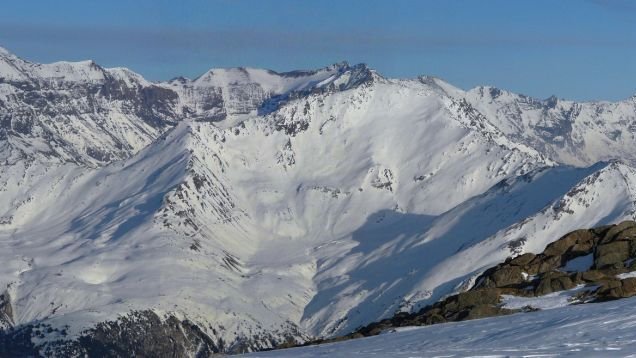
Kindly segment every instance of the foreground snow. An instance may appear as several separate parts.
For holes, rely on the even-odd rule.
[[[557,309],[463,322],[443,324],[431,326],[406,328],[394,333],[332,344],[258,353],[249,356],[268,357],[350,357],[354,356],[375,357],[544,357],[566,356],[587,357],[612,356],[636,356],[636,312],[633,308],[636,302],[635,298],[605,303],[578,305]]]

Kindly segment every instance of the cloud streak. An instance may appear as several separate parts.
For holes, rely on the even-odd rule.
[[[75,44],[79,46],[107,46],[117,50],[135,49],[183,51],[231,51],[235,52],[261,50],[340,51],[344,50],[365,52],[377,50],[384,51],[411,51],[441,48],[482,47],[486,48],[545,47],[630,47],[636,45],[636,40],[557,36],[530,34],[521,35],[481,34],[411,34],[383,32],[367,33],[318,31],[314,32],[273,31],[264,29],[248,30],[197,30],[168,28],[150,29],[88,27],[84,28],[42,25],[6,24],[0,24],[0,40],[27,41],[31,42]]]

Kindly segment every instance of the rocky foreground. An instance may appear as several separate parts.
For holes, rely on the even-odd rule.
[[[311,344],[330,342],[376,335],[382,332],[399,327],[427,325],[504,315],[524,311],[533,311],[538,309],[530,306],[514,309],[506,308],[502,301],[505,296],[528,297],[541,297],[552,293],[577,289],[569,300],[571,304],[592,303],[636,296],[636,221],[624,221],[619,224],[573,231],[547,246],[541,254],[526,253],[510,259],[484,272],[471,289],[448,297],[415,313],[400,313],[391,318],[376,322],[361,328],[348,335],[334,339],[315,341]]]

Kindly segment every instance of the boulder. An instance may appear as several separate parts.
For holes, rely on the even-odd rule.
[[[517,285],[526,281],[522,273],[522,268],[518,266],[506,266],[499,269],[492,273],[490,277],[491,281],[494,283],[494,287],[503,287]]]
[[[606,226],[601,226],[590,229],[590,231],[600,238],[603,238],[609,230],[615,226],[616,225],[604,225]]]
[[[596,292],[596,301],[604,301],[617,299],[622,297],[623,294],[622,289],[622,282],[615,278],[611,278],[604,281],[599,282],[601,285]]]
[[[459,320],[466,320],[475,319],[500,315],[509,313],[509,310],[502,309],[498,307],[490,305],[484,304],[483,305],[479,305],[461,313],[458,317]]]
[[[629,220],[631,221],[624,221],[610,228],[605,234],[601,240],[600,244],[608,243],[614,241],[617,236],[623,231],[630,228],[636,227],[636,222]]]
[[[562,256],[547,256],[543,254],[539,254],[528,264],[524,268],[526,272],[530,275],[535,275],[544,273],[552,271],[562,266]]]
[[[512,266],[521,266],[521,267],[525,266],[531,262],[536,256],[535,254],[531,253],[525,253],[512,259],[509,264]]]
[[[597,237],[592,231],[588,230],[577,230],[570,234],[576,237],[576,242],[571,248],[568,253],[568,258],[571,258],[581,256],[592,253],[597,239]]]
[[[446,321],[446,319],[444,317],[437,313],[435,313],[427,316],[425,320],[425,323],[429,325],[432,324],[445,323]]]
[[[597,282],[607,278],[605,274],[600,271],[596,270],[590,270],[585,272],[581,273],[581,279],[586,282]]]
[[[622,280],[621,281],[621,286],[623,293],[623,297],[630,297],[636,295],[636,278],[632,277],[630,278],[626,278]]]
[[[601,268],[612,268],[623,267],[623,262],[629,258],[630,243],[627,241],[615,241],[597,246],[594,256],[594,267],[598,269]]]
[[[636,240],[636,227],[630,227],[620,232],[615,236],[614,240],[632,241]]]
[[[457,295],[458,311],[468,307],[472,307],[480,305],[489,304],[495,304],[499,303],[500,298],[500,294],[499,290],[492,288],[488,288],[486,289],[482,289],[460,293]]]
[[[571,233],[564,236],[556,241],[549,244],[545,249],[543,253],[547,256],[561,256],[571,248],[576,243],[577,239],[577,231]]]
[[[540,296],[555,292],[566,290],[570,289],[575,287],[576,285],[568,275],[560,272],[550,272],[541,277],[539,282],[535,290],[535,295]]]
[[[547,256],[549,257],[544,257],[542,261],[540,263],[538,268],[537,273],[540,274],[552,271],[562,266],[562,257],[560,256]]]

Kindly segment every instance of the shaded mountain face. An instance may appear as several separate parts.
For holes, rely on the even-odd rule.
[[[218,351],[236,352],[266,348],[287,342],[349,333],[356,328],[398,312],[418,309],[448,294],[468,288],[484,269],[524,252],[539,252],[550,242],[575,228],[613,222],[634,216],[634,173],[630,151],[618,152],[617,159],[596,150],[596,144],[568,146],[573,158],[587,158],[580,163],[566,158],[557,145],[541,136],[523,136],[483,107],[493,105],[432,77],[404,80],[386,79],[364,65],[337,64],[318,70],[281,73],[245,68],[212,70],[194,80],[181,78],[154,84],[125,69],[104,69],[91,62],[34,65],[2,50],[0,57],[0,159],[0,260],[0,326],[20,336],[27,348],[42,352],[68,349],[76,354],[138,346],[134,330],[151,326],[157,341],[180,326],[182,334],[169,349],[187,354]],[[121,345],[107,346],[110,336],[127,337]],[[630,140],[626,134],[609,144],[621,146]],[[577,115],[559,121],[576,128]],[[592,164],[592,158],[621,160]]]

